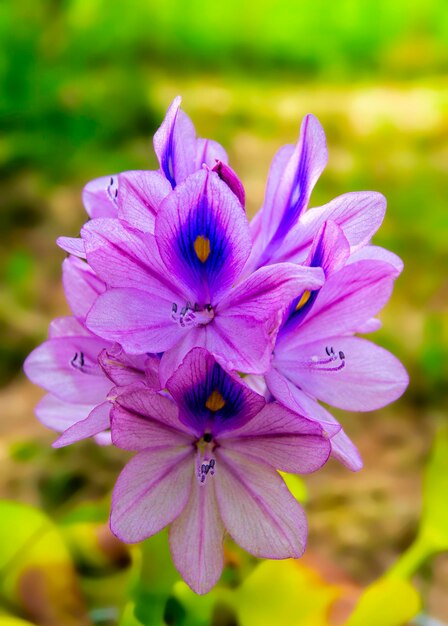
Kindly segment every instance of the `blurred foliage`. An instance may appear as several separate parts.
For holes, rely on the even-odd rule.
[[[3,419],[0,423],[1,489],[39,507],[0,503],[0,626],[88,624],[131,626],[166,624],[172,626],[312,626],[400,626],[418,610],[418,597],[408,581],[415,574],[424,607],[434,604],[435,582],[439,581],[439,617],[448,620],[445,569],[437,577],[433,556],[448,549],[446,395],[448,328],[446,183],[448,168],[448,4],[443,0],[410,3],[403,0],[276,1],[229,0],[225,3],[139,0],[4,0],[0,5],[0,233],[0,381]],[[222,142],[246,187],[250,215],[261,205],[269,161],[281,144],[295,142],[301,117],[311,111],[321,119],[328,136],[330,160],[310,204],[317,206],[348,190],[374,189],[386,194],[389,206],[386,220],[374,241],[402,255],[406,268],[384,313],[377,341],[395,352],[410,371],[412,385],[403,400],[374,416],[342,416],[366,458],[366,468],[358,477],[332,465],[304,481],[294,476],[285,477],[298,500],[306,501],[311,525],[310,548],[340,566],[333,576],[318,562],[260,563],[227,541],[226,565],[220,586],[205,597],[197,597],[179,579],[171,564],[164,534],[130,550],[113,538],[107,527],[110,489],[126,459],[122,451],[102,449],[89,442],[56,452],[31,413],[38,393],[19,376],[24,357],[45,335],[50,318],[67,313],[60,282],[60,262],[64,256],[53,243],[58,234],[75,235],[84,220],[80,189],[88,179],[126,169],[156,167],[150,139],[172,97],[179,93],[200,134]],[[418,528],[419,501],[416,497],[419,476],[438,423],[442,425],[424,477],[422,519]],[[402,550],[402,557],[385,577],[378,578]],[[344,569],[357,584],[344,582]]]

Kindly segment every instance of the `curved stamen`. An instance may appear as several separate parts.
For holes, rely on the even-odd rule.
[[[339,351],[336,353],[333,347],[327,348],[326,346],[325,351],[328,357],[329,358],[322,358],[314,356],[307,360],[302,362],[302,365],[308,368],[324,371],[334,372],[342,370],[345,366],[346,357],[343,351]],[[341,361],[336,365],[337,360]],[[329,364],[335,363],[333,366]]]
[[[185,306],[181,308],[180,312],[178,312],[178,307],[177,303],[172,303],[171,315],[171,319],[176,323],[183,328],[186,327],[194,327],[206,325],[212,321],[214,317],[214,311],[212,306],[208,304],[201,308],[198,303],[194,303],[193,308],[191,302],[187,302]]]
[[[72,359],[70,361],[70,365],[74,368],[86,374],[97,374],[98,368],[96,364],[92,364],[86,363],[86,359],[84,354],[81,350],[80,352],[76,352]]]
[[[107,192],[110,198],[115,204],[117,203],[118,191],[118,178],[116,177],[111,177],[110,180],[109,184],[107,188]]]

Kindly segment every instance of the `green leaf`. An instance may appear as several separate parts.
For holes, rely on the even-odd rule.
[[[366,589],[360,599],[354,611],[344,626],[405,626],[420,610],[420,599],[418,593],[409,582],[398,578],[386,578],[375,582]]]

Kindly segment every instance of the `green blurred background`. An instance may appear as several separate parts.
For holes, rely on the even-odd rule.
[[[448,245],[447,188],[448,156],[448,5],[445,0],[344,0],[282,1],[138,0],[4,0],[0,4],[0,276],[0,426],[0,496],[38,506],[55,520],[64,520],[87,501],[106,503],[92,518],[104,518],[109,490],[125,458],[120,452],[83,443],[66,450],[51,450],[52,435],[35,420],[32,408],[42,393],[25,380],[20,368],[27,353],[45,338],[50,318],[67,313],[61,286],[60,265],[64,256],[54,243],[58,234],[76,235],[85,218],[81,202],[81,187],[92,178],[128,169],[156,167],[150,139],[172,98],[179,94],[200,135],[220,140],[245,185],[250,216],[261,206],[269,161],[282,144],[295,142],[302,117],[310,111],[320,119],[328,136],[329,164],[312,196],[315,207],[348,190],[379,190],[388,197],[388,215],[374,242],[392,249],[404,259],[405,267],[374,339],[397,354],[410,372],[411,383],[406,395],[392,406],[373,414],[343,415],[342,421],[362,452],[366,468],[356,476],[333,463],[306,480],[310,535],[309,559],[318,559],[322,570],[336,568],[337,578],[361,587],[378,577],[414,539],[420,517],[422,473],[436,430],[446,419],[448,376]],[[418,581],[426,612],[448,622],[448,558],[442,554],[420,570]],[[107,614],[96,623],[116,624]]]

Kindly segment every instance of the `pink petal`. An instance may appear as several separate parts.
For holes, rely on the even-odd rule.
[[[310,311],[300,326],[293,333],[286,333],[284,338],[280,332],[276,349],[277,355],[284,350],[289,352],[298,350],[300,346],[316,339],[340,334],[353,333],[356,329],[378,313],[388,300],[392,292],[395,275],[393,268],[388,264],[378,261],[369,261],[365,260],[348,265],[329,277],[325,284],[320,290]]]
[[[205,594],[219,581],[223,567],[223,547],[224,527],[219,512],[216,500],[214,480],[208,480],[201,486],[194,476],[192,490],[188,503],[181,514],[173,523],[170,528],[169,538],[171,554],[175,565],[182,577],[197,594]]]
[[[40,422],[46,427],[59,432],[63,432],[77,422],[85,419],[95,407],[92,405],[68,403],[51,394],[47,394],[38,404],[35,409],[36,415]]]
[[[30,354],[26,360],[24,366],[25,373],[31,381],[54,394],[63,400],[70,402],[96,405],[105,399],[112,385],[98,365],[97,358],[104,346],[104,342],[96,337],[71,336],[69,337],[58,337],[43,343]]]
[[[104,283],[89,266],[87,263],[76,257],[70,256],[63,261],[63,285],[67,301],[75,317],[85,321],[86,316],[98,295],[104,292],[106,288]]]
[[[346,337],[338,336],[300,346],[300,353],[282,354],[281,360],[277,358],[276,365],[290,380],[307,393],[333,406],[352,411],[369,411],[378,409],[394,401],[402,395],[409,381],[406,371],[400,362],[386,350],[368,341],[355,337]],[[326,365],[319,365],[319,361],[328,359],[325,348],[329,346],[333,347],[337,356],[341,351],[345,358]]]
[[[192,444],[193,438],[179,420],[177,407],[172,400],[139,386],[135,386],[134,388],[121,394],[117,398],[111,414],[112,432],[112,438],[114,445],[127,450],[136,451],[164,447],[172,447]]]
[[[113,492],[110,522],[111,530],[118,538],[126,543],[136,543],[156,534],[180,515],[187,503],[190,495],[194,470],[193,456],[190,448],[183,447],[179,448],[170,447],[157,450],[140,451],[125,467],[118,479]]]
[[[281,247],[275,257],[277,261],[301,262],[306,256],[314,236],[325,221],[331,220],[340,226],[349,242],[353,251],[368,243],[383,221],[386,208],[386,199],[378,192],[351,192],[338,197],[322,207],[311,209],[305,213],[285,238]]]
[[[358,471],[362,469],[363,463],[359,451],[343,430],[342,430],[331,439],[332,455],[335,458],[352,471]]]
[[[84,242],[81,238],[72,238],[63,236],[58,238],[56,242],[58,246],[66,252],[77,257],[82,258],[86,258]]]
[[[277,311],[279,312],[288,306],[292,299],[300,295],[306,290],[312,290],[320,288],[325,280],[321,268],[313,267],[306,267],[288,263],[266,266],[259,269],[230,291],[220,302],[217,311],[223,311],[227,315],[248,315],[260,320],[265,320]]]
[[[114,191],[116,187],[117,178],[115,174],[111,176],[106,176],[90,181],[84,188],[82,194],[83,203],[87,213],[92,218],[117,217],[117,208],[114,196]]]
[[[288,490],[283,480],[276,471],[236,452],[220,448],[216,452],[216,475],[210,478],[216,481],[216,491],[219,508],[225,527],[234,540],[246,550],[257,557],[279,559],[300,557],[304,552],[307,533],[307,524],[302,508]]]
[[[381,247],[372,245],[366,245],[366,246],[359,248],[354,252],[350,256],[348,263],[354,263],[361,260],[374,260],[388,263],[395,268],[396,276],[398,276],[403,270],[404,265],[402,260],[394,253]]]
[[[169,294],[166,299],[159,294],[151,295],[143,291],[122,288],[107,291],[99,297],[91,309],[86,322],[89,329],[95,334],[108,340],[118,342],[127,353],[136,355],[148,352],[155,353],[167,350],[177,343],[189,330],[174,323],[171,317],[172,303],[169,299]]]
[[[86,418],[75,423],[70,427],[53,443],[53,447],[57,448],[62,447],[93,436],[98,434],[110,428],[110,418],[111,404],[108,402],[104,402],[92,410]]]
[[[270,403],[242,427],[234,431],[229,431],[219,436],[220,443],[226,450],[230,449],[256,458],[259,463],[266,463],[276,469],[288,472],[305,474],[312,472],[322,467],[328,459],[331,449],[330,441],[322,435],[322,427],[317,423],[309,420],[276,403]]]
[[[79,322],[75,317],[68,316],[53,319],[50,324],[49,329],[49,339],[60,337],[77,336],[83,336],[92,337],[91,333],[83,326]]]
[[[154,233],[155,216],[162,201],[171,191],[172,187],[166,178],[160,172],[152,171],[130,171],[119,174],[118,181],[118,217],[137,229],[145,232]]]

